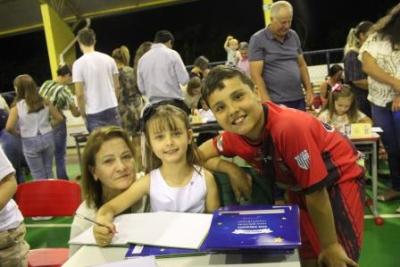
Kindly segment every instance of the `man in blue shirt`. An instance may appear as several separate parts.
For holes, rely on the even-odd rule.
[[[306,62],[302,54],[300,39],[295,31],[290,29],[293,16],[293,8],[289,2],[285,1],[273,2],[271,9],[271,23],[265,28],[257,32],[251,37],[249,47],[249,56],[251,76],[257,87],[260,95],[263,101],[271,100],[276,103],[282,104],[296,109],[305,110],[306,104],[312,103],[313,93]],[[303,84],[305,91],[305,98],[303,91],[301,84]]]

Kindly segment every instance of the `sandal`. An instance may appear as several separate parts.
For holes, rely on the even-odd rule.
[[[382,194],[377,196],[377,199],[380,201],[385,202],[393,200],[400,198],[400,192],[398,191],[392,190],[394,189],[390,189],[388,190]]]

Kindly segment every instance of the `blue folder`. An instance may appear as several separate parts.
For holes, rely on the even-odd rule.
[[[267,205],[251,205],[247,206],[232,206],[224,207],[214,212],[210,230],[206,241],[208,250],[246,250],[250,249],[259,250],[292,250],[298,247],[301,243],[299,221],[299,210],[297,206],[293,205],[283,205],[279,206]]]
[[[209,232],[206,239],[199,250],[151,246],[144,246],[131,244],[125,256],[127,258],[153,255],[157,257],[165,257],[188,256],[221,251],[225,253],[251,253],[274,254],[284,254],[293,253],[294,249],[300,245],[299,210],[297,206],[293,205],[244,205],[242,206],[229,206],[221,208],[214,212]]]

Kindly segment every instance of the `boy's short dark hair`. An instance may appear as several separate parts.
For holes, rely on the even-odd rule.
[[[202,97],[208,105],[208,98],[215,90],[219,89],[223,89],[225,86],[223,82],[224,80],[233,78],[238,77],[243,83],[247,85],[254,91],[255,86],[252,80],[244,73],[240,70],[234,67],[226,66],[217,66],[211,69],[211,70],[205,79],[202,88]]]
[[[64,65],[60,66],[57,70],[57,75],[60,76],[72,75],[72,73],[70,67],[67,65]]]
[[[173,35],[170,31],[166,30],[159,30],[161,31],[157,31],[154,38],[154,43],[165,43],[169,41],[173,42],[171,43],[173,44],[175,40]]]
[[[94,30],[90,28],[82,28],[78,33],[78,42],[86,46],[91,46],[95,44],[96,40],[96,36]]]

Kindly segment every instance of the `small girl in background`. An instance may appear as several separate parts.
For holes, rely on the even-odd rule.
[[[227,54],[227,60],[225,64],[225,65],[230,66],[236,66],[240,58],[240,54],[238,50],[239,46],[239,41],[232,36],[230,34],[229,37],[228,35],[224,44],[224,48]]]
[[[237,63],[236,67],[239,68],[239,69],[250,77],[250,71],[248,55],[248,43],[246,42],[240,42],[239,49],[240,57]]]
[[[194,111],[198,108],[200,97],[201,99],[201,79],[198,77],[194,77],[189,80],[189,81],[187,85],[182,88],[183,89],[184,101],[185,103],[191,111],[191,114],[194,114]]]
[[[151,106],[143,112],[144,132],[146,139],[146,153],[148,166],[145,166],[152,171],[134,183],[124,192],[102,206],[97,213],[96,219],[108,227],[94,226],[94,233],[97,243],[102,246],[108,244],[114,233],[108,229],[116,229],[112,223],[114,216],[122,212],[140,200],[144,195],[149,195],[151,211],[167,211],[201,213],[206,212],[212,212],[220,206],[217,186],[212,174],[199,166],[199,160],[198,151],[193,139],[193,132],[190,127],[189,118],[183,110],[171,105],[160,105],[155,108]]]
[[[320,86],[320,96],[322,103],[323,107],[327,104],[329,93],[330,93],[333,86],[338,83],[343,83],[343,68],[340,64],[335,64],[330,67],[328,71],[328,75],[325,80]]]
[[[329,94],[328,103],[318,116],[318,119],[333,126],[334,128],[343,133],[346,124],[357,123],[368,123],[372,124],[372,120],[363,113],[357,109],[357,105],[355,100],[355,96],[348,85],[338,83],[333,85],[330,93]]]
[[[52,165],[54,154],[54,141],[50,116],[54,125],[63,121],[64,119],[58,109],[39,95],[38,88],[31,75],[24,74],[16,77],[14,81],[14,87],[16,91],[15,106],[11,108],[9,116],[6,125],[6,130],[12,134],[22,136],[22,143],[23,153],[32,175],[33,179],[38,179],[53,178]],[[15,129],[18,122],[20,133]]]

